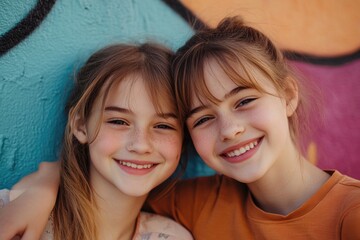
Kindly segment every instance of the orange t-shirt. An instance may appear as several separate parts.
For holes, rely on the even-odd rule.
[[[248,191],[246,185],[224,176],[219,175],[181,181],[165,196],[159,199],[153,200],[149,203],[153,211],[173,218],[191,231],[195,239],[217,240],[251,239],[341,239],[360,239],[360,181],[345,176],[336,171],[332,171],[329,180],[307,201],[299,208],[286,216],[264,212],[254,204]]]

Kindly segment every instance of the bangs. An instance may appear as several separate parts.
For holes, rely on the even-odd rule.
[[[170,72],[159,71],[160,69],[145,67],[142,71],[142,79],[157,114],[162,115],[169,112],[169,109],[173,113],[178,117],[178,109],[176,103],[175,95],[171,84]]]
[[[256,70],[252,63],[247,60],[240,59],[235,55],[231,56],[230,54],[215,54],[208,58],[204,63],[203,68],[204,69],[206,65],[211,68],[208,61],[214,60],[215,62],[236,86],[246,88],[252,88],[262,92],[266,91],[261,87],[261,83],[259,83],[259,79],[265,76]],[[200,101],[200,98],[204,98],[209,100],[213,103],[219,103],[222,99],[217,99],[209,90],[206,84],[203,70],[203,73],[199,81],[196,85],[194,89],[196,92],[203,93],[198,95]],[[222,78],[217,81],[221,82]]]
[[[148,81],[150,82],[146,82],[146,88],[152,103],[154,107],[157,114],[162,117],[165,118],[169,117],[169,113],[170,114],[174,115],[177,120],[180,124],[182,126],[183,121],[182,120],[179,116],[179,111],[176,104],[176,100],[174,95],[172,91],[165,86],[159,82],[154,82]]]
[[[206,101],[216,104],[222,100],[218,99],[210,92],[205,80],[205,67],[209,66],[209,61],[214,60],[235,85],[246,88],[252,88],[264,93],[266,92],[259,81],[260,79],[267,78],[272,78],[264,66],[260,66],[250,59],[240,56],[234,52],[227,49],[223,49],[208,51],[205,55],[205,50],[201,49],[195,53],[190,53],[193,55],[185,60],[178,69],[183,68],[182,72],[178,75],[183,79],[176,79],[177,83],[177,89],[176,91],[180,99],[178,99],[182,104],[184,118],[187,118],[192,106],[193,100],[198,100],[204,106]],[[221,82],[223,80],[217,79]]]
[[[122,72],[115,73],[108,78],[105,83],[100,95],[102,103],[102,109],[104,109],[107,97],[112,89],[117,87],[125,78],[130,80],[128,92],[134,91],[133,86],[137,80],[143,83],[148,94],[151,102],[155,109],[156,113],[160,115],[164,115],[170,111],[178,117],[178,110],[175,101],[175,97],[172,89],[170,85],[170,81],[168,76],[164,76],[156,75],[152,74],[145,70],[141,70],[137,69],[132,73],[123,74]],[[125,94],[124,98],[127,98],[128,105],[131,106],[130,99],[130,94]]]

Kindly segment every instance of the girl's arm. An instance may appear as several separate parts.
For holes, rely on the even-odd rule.
[[[11,202],[4,207],[0,209],[0,239],[10,239],[17,235],[21,235],[23,240],[38,239],[40,238],[47,223],[47,222],[56,200],[59,181],[59,163],[55,162],[53,163],[41,163],[38,171],[30,175],[25,177],[13,187],[13,191],[10,192],[10,198]]]
[[[202,213],[205,204],[211,205],[216,203],[217,194],[221,184],[221,179],[217,176],[212,176],[210,177],[201,177],[193,179],[181,180],[164,195],[159,198],[148,199],[145,205],[145,211],[150,211],[173,219],[184,226],[194,234],[195,227],[197,220]]]

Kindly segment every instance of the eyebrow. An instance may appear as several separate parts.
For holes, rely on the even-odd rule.
[[[203,110],[207,108],[207,105],[202,105],[200,106],[195,108],[191,110],[190,111],[187,115],[186,118],[187,119],[191,117],[193,115],[197,113],[202,111]]]
[[[113,111],[123,113],[128,113],[128,114],[132,112],[128,109],[123,108],[115,106],[107,106],[104,111]]]
[[[133,112],[132,111],[128,109],[115,106],[107,106],[106,108],[105,106],[105,111],[113,111],[123,113],[129,114]],[[157,113],[156,115],[162,118],[166,119],[171,118],[178,119],[178,116],[174,113],[168,112],[170,113]]]
[[[230,91],[229,93],[225,94],[224,99],[224,100],[229,98],[235,95],[239,92],[243,90],[248,89],[248,87],[240,86],[238,86]],[[207,105],[203,105],[201,106],[193,108],[195,109],[190,110],[189,114],[185,117],[188,118],[192,116],[192,115],[201,111],[207,108],[209,106]]]
[[[156,114],[159,116],[165,119],[172,118],[177,120],[178,118],[178,116],[176,114],[172,113],[159,113],[161,114]]]
[[[240,86],[239,86],[235,88],[229,92],[230,93],[225,94],[224,99],[227,99],[235,95],[239,92],[243,90],[248,89],[248,87]]]

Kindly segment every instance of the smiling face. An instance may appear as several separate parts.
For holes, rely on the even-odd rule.
[[[282,169],[297,152],[290,135],[288,119],[293,113],[292,102],[279,97],[270,80],[259,74],[258,83],[263,87],[262,91],[249,87],[244,87],[234,83],[225,73],[216,61],[210,60],[204,65],[204,77],[205,83],[211,95],[219,101],[215,102],[209,100],[205,97],[198,97],[194,95],[190,114],[186,122],[195,147],[202,159],[211,167],[217,171],[241,182],[250,183],[260,179],[271,170]],[[293,101],[297,101],[296,97]]]
[[[118,84],[114,84],[106,98],[103,111],[99,96],[91,112],[89,119],[76,135],[81,143],[88,143],[91,162],[90,169],[91,184],[96,190],[117,189],[124,194],[131,196],[143,196],[147,194],[155,187],[167,179],[174,171],[178,164],[181,152],[182,138],[182,130],[175,111],[170,100],[162,103],[161,108],[162,113],[156,110],[141,77],[128,76]],[[95,131],[100,123],[99,132]]]

